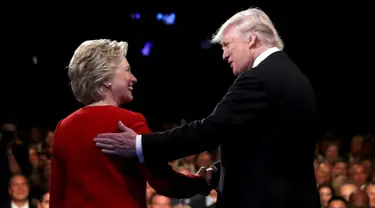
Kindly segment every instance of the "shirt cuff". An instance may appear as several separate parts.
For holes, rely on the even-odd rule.
[[[140,163],[144,163],[144,159],[142,147],[142,135],[137,135],[136,138],[136,153],[140,162]]]

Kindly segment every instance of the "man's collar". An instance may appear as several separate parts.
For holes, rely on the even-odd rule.
[[[22,207],[18,207],[12,200],[11,204],[11,208],[29,208],[29,202],[27,201]]]
[[[256,67],[264,60],[270,55],[278,51],[279,51],[281,50],[275,47],[271,47],[273,48],[270,48],[261,53],[258,57],[254,60],[252,68],[255,68]]]

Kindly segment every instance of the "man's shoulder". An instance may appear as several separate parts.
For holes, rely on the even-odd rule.
[[[272,54],[264,60],[256,67],[252,69],[241,74],[235,81],[230,89],[230,91],[238,88],[246,90],[249,89],[257,91],[261,91],[265,92],[267,96],[276,98],[278,99],[283,97],[284,95],[288,97],[292,95],[302,98],[313,95],[313,90],[311,84],[309,80],[303,73],[295,63],[288,57],[286,53],[280,51]]]
[[[268,85],[277,86],[280,82],[285,84],[293,82],[299,82],[305,79],[305,76],[300,69],[289,57],[286,53],[282,51],[278,51],[270,55],[265,59],[256,67],[248,71],[247,71],[240,75],[239,79],[255,80],[260,83],[268,83]]]
[[[274,74],[275,72],[279,71],[280,72],[284,70],[297,69],[299,70],[298,66],[294,63],[286,53],[282,51],[278,51],[273,53],[266,58],[256,67],[249,71],[249,72],[253,72],[253,75],[269,76],[273,76]],[[273,73],[269,73],[272,71]]]

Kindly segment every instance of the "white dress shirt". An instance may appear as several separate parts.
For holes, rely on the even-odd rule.
[[[18,206],[12,201],[11,204],[11,208],[29,208],[29,202],[27,201],[24,205],[20,207]]]
[[[270,55],[278,51],[280,51],[278,48],[274,47],[268,49],[263,52],[254,60],[252,68],[256,67],[264,60]],[[137,135],[136,138],[136,153],[138,157],[140,162],[143,163],[144,163],[144,159],[142,147],[142,135]]]

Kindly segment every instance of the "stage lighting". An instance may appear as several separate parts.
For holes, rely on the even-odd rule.
[[[150,42],[146,42],[144,46],[141,51],[143,56],[149,56],[151,51],[152,47],[153,44]]]
[[[38,60],[37,56],[33,56],[32,59],[33,64],[36,65],[38,64]]]
[[[162,21],[167,25],[173,25],[175,23],[176,15],[174,13],[166,14],[159,13],[156,15],[156,19],[160,21]]]
[[[136,20],[140,19],[141,16],[140,13],[132,13],[131,16],[132,19],[138,19]]]

